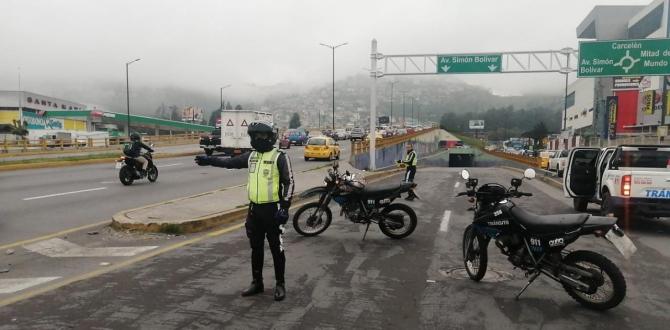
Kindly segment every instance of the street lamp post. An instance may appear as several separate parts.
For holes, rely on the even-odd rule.
[[[348,43],[346,42],[335,46],[321,43],[319,44],[323,46],[330,48],[332,51],[332,126],[333,132],[335,129],[335,92],[334,94],[335,84],[334,86],[335,81],[334,77],[335,71],[335,49],[341,46],[347,45]]]
[[[130,115],[129,96],[129,80],[128,69],[129,65],[140,60],[139,58],[132,61],[126,63],[126,70],[127,90],[127,125],[128,137],[130,137]]]
[[[414,97],[411,97],[411,120],[413,123],[414,119]]]
[[[394,91],[394,86],[397,82],[398,81],[394,81],[392,82],[391,83],[391,92],[390,109],[389,126],[392,126],[393,105]]]

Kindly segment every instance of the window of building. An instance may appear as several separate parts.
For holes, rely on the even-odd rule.
[[[574,106],[575,102],[575,92],[571,92],[573,93],[568,94],[566,100],[567,108]]]

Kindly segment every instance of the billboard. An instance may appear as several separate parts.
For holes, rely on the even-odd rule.
[[[378,118],[378,122],[380,125],[389,124],[390,122],[389,116],[381,116]]]
[[[469,129],[473,130],[476,129],[483,130],[484,128],[484,120],[470,120],[469,123]]]
[[[203,109],[191,106],[189,106],[182,109],[182,121],[193,121],[198,122],[203,120],[204,116],[204,111]]]

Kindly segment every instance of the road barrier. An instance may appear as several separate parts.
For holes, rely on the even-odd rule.
[[[375,162],[378,169],[382,169],[395,165],[397,160],[402,159],[405,154],[405,144],[410,140],[414,145],[414,149],[421,160],[422,156],[430,154],[435,152],[439,149],[438,145],[442,130],[434,128],[430,128],[421,131],[379,139],[376,139],[376,158]],[[352,150],[350,160],[350,164],[358,169],[365,170],[369,165],[369,141],[363,140],[361,141],[352,141]]]
[[[59,150],[65,150],[69,151],[76,150],[99,150],[112,149],[117,150],[119,146],[129,142],[129,137],[106,137],[63,139],[31,139],[11,140],[6,138],[0,141],[0,153],[24,153],[28,152],[41,153],[48,153]],[[150,136],[148,135],[142,136],[143,142],[148,145],[153,143],[156,146],[176,145],[197,143],[201,134],[193,133],[187,134]]]
[[[482,150],[487,153],[493,155],[497,157],[506,159],[526,164],[535,167],[541,167],[541,157],[532,157],[523,155],[519,155],[508,153],[483,149]]]

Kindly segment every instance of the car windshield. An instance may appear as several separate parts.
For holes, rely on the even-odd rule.
[[[311,139],[308,141],[308,145],[324,145],[326,144],[326,140],[324,139]]]
[[[564,150],[560,153],[559,157],[567,157],[569,152],[568,150]]]
[[[641,148],[638,150],[621,150],[617,159],[618,166],[623,167],[655,168],[666,168],[668,164],[668,160],[670,159],[670,148],[659,149],[655,148]]]

